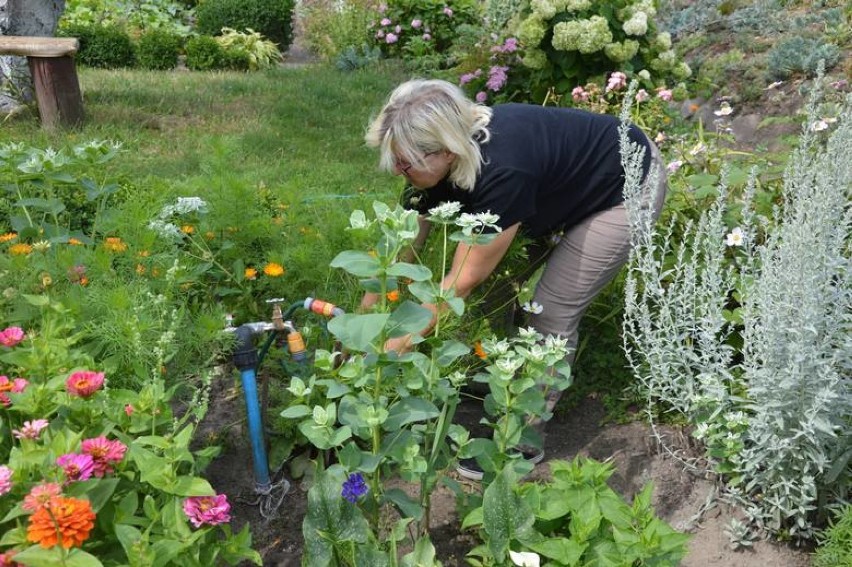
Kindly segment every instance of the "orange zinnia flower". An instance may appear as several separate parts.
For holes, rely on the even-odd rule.
[[[243,277],[247,280],[255,280],[257,277],[258,273],[257,269],[256,269],[252,267],[245,268]]]
[[[88,538],[96,517],[89,501],[75,498],[57,497],[50,500],[44,507],[39,509],[30,517],[27,532],[27,538],[29,542],[38,543],[41,547],[49,548],[58,544],[67,549],[76,546],[81,546]]]
[[[394,302],[398,301],[399,299],[399,291],[397,290],[393,290],[388,292],[387,292],[386,296],[389,301]]]
[[[32,246],[28,244],[24,243],[17,243],[9,246],[9,253],[12,255],[29,255],[32,251]]]
[[[121,238],[117,237],[107,237],[105,240],[104,245],[107,250],[114,252],[124,252],[127,248],[127,243],[122,242]]]
[[[0,235],[0,243],[4,243],[13,240],[18,237],[17,233],[11,232]]]
[[[195,231],[195,227],[191,225],[183,225],[180,230],[185,234],[190,235],[188,234],[193,234]]]
[[[487,354],[482,346],[481,341],[476,341],[474,345],[474,354],[478,357],[483,360],[487,359]]]
[[[271,263],[267,263],[263,270],[264,274],[270,277],[277,277],[282,276],[285,272],[284,267],[280,264],[273,262],[269,262]]]
[[[77,239],[72,237],[73,238],[69,238],[68,243],[69,245],[78,246],[83,245],[83,242]]]

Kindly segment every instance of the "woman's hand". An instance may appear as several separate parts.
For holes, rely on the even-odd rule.
[[[395,351],[399,356],[412,350],[411,335],[404,335],[404,336],[391,339],[385,342],[384,349],[385,352]]]

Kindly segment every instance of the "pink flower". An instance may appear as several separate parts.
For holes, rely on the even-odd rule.
[[[414,29],[419,29],[422,25],[422,21],[419,19],[413,19],[410,25]]]
[[[225,494],[220,494],[213,496],[190,497],[183,501],[183,510],[192,524],[198,529],[204,524],[211,525],[215,525],[230,522],[230,505]]]
[[[841,80],[834,81],[830,83],[831,87],[837,90],[843,90],[849,85],[848,80],[844,79],[839,79]]]
[[[464,85],[470,82],[477,77],[474,73],[465,73],[460,77],[459,82],[460,85]]]
[[[4,465],[0,465],[0,495],[10,492],[13,483],[12,483],[11,479],[13,472],[8,466]]]
[[[379,5],[378,10],[379,13],[384,13],[386,12],[388,8],[387,4],[383,3]]]
[[[683,165],[683,161],[678,160],[670,162],[667,166],[666,170],[667,168],[668,173],[674,173],[678,171],[681,167]]]
[[[668,89],[660,88],[662,89],[658,89],[657,97],[665,101],[670,101],[673,99],[673,95],[672,90]]]
[[[574,101],[578,102],[583,101],[583,102],[587,101],[589,97],[589,93],[581,86],[576,86],[572,91],[572,96]]]
[[[124,407],[124,412],[128,417],[132,415],[134,412],[134,407],[130,404],[126,404]]]
[[[650,98],[650,96],[645,89],[640,89],[635,96],[635,100],[640,103],[646,101]]]
[[[627,76],[622,72],[616,72],[612,73],[609,77],[605,92],[609,92],[615,90],[617,91],[626,86],[627,82]]]
[[[11,400],[5,392],[20,393],[25,389],[28,384],[28,381],[22,378],[15,378],[14,380],[10,380],[7,376],[0,376],[0,403],[5,407],[9,407],[11,404]]]
[[[502,45],[494,46],[489,50],[493,53],[512,53],[518,50],[518,41],[515,37],[511,37],[506,39]]]
[[[383,18],[380,22],[381,25],[384,26],[388,26],[392,24],[392,21],[388,18]]]
[[[422,35],[422,39],[425,41],[429,41],[433,38],[432,37],[429,33],[425,33]]]
[[[20,343],[24,339],[25,335],[23,331],[20,327],[9,327],[0,332],[0,345],[8,347],[13,347]]]
[[[397,42],[398,41],[398,37],[396,34],[392,33],[387,33],[385,40],[387,44],[392,44]]]
[[[100,373],[92,371],[79,371],[71,374],[66,382],[66,389],[71,395],[85,398],[89,397],[102,387],[104,380],[104,373]]]
[[[397,25],[394,29],[395,33],[398,35],[401,33],[402,29],[403,28],[399,25]]]
[[[484,103],[487,99],[487,93],[483,91],[479,91],[475,96],[475,98],[476,102],[480,103]]]
[[[24,497],[22,509],[28,512],[34,513],[40,508],[48,503],[52,498],[62,495],[62,490],[61,486],[55,483],[45,483],[33,487],[28,495]]]
[[[66,477],[66,482],[87,480],[91,477],[94,471],[94,461],[90,454],[64,454],[57,459],[56,464],[64,470]]]
[[[13,549],[1,554],[0,555],[0,567],[19,567],[21,564],[14,561],[13,558],[19,551]]]
[[[94,476],[101,478],[112,471],[112,464],[120,462],[124,457],[127,447],[121,442],[117,440],[109,440],[103,436],[82,441],[81,448],[82,453],[91,456],[93,463],[93,472]]]
[[[384,37],[385,33],[383,30],[378,30],[376,33],[376,38],[380,39]]]
[[[36,419],[38,420],[25,421],[22,428],[20,429],[13,430],[13,435],[19,439],[37,439],[44,428],[45,429],[49,424],[48,420],[42,419]]]
[[[496,92],[500,90],[504,86],[507,81],[507,72],[510,67],[502,66],[492,66],[489,72],[489,78],[486,84],[486,88]]]
[[[453,15],[453,10],[450,8],[446,6],[445,6],[443,10],[443,13],[448,17],[452,17]]]

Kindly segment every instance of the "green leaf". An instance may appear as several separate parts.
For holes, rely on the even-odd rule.
[[[215,495],[215,491],[206,479],[199,477],[181,476],[174,484],[170,493],[179,496],[206,496]]]
[[[61,548],[57,546],[50,548],[44,548],[34,545],[14,555],[15,562],[30,566],[37,567],[101,567],[102,563],[95,557],[90,554],[79,549],[73,549],[65,556]]]
[[[437,359],[437,364],[441,367],[448,367],[459,358],[469,353],[471,349],[466,345],[458,341],[452,340],[447,340],[442,343],[436,351]]]
[[[381,267],[378,259],[365,252],[355,251],[344,251],[337,255],[332,261],[330,266],[336,268],[340,268],[355,276],[359,277],[368,278],[377,276]]]
[[[435,289],[433,284],[428,282],[414,282],[408,286],[408,289],[417,299],[423,303],[435,303],[436,299]]]
[[[402,560],[401,567],[436,567],[442,564],[436,560],[436,551],[428,536],[423,536],[416,541],[414,549],[411,553],[405,555]]]
[[[155,555],[155,559],[152,567],[164,567],[173,564],[172,560],[179,556],[187,546],[187,544],[174,540],[162,539],[155,542],[151,547]]]
[[[534,551],[544,556],[557,562],[561,565],[572,566],[578,565],[583,554],[587,547],[587,544],[582,544],[572,539],[560,537],[556,538],[552,538],[539,542],[524,542],[525,545]]]
[[[482,506],[476,508],[466,515],[461,525],[462,529],[466,529],[470,527],[482,525],[484,518],[484,511]]]
[[[0,546],[7,546],[18,545],[27,543],[27,534],[25,526],[23,525],[16,528],[7,530],[0,539]]]
[[[510,541],[529,531],[534,522],[534,516],[527,504],[513,491],[518,479],[511,466],[506,466],[486,489],[483,496],[483,527],[489,538],[488,545],[497,562],[504,562]]]
[[[427,281],[431,279],[432,273],[430,269],[422,265],[402,262],[397,262],[389,267],[387,271],[387,275],[392,276],[408,278],[414,281]]]
[[[432,311],[411,301],[404,301],[390,316],[387,322],[387,330],[389,338],[400,337],[409,334],[417,334],[428,326],[432,320],[433,316]]]
[[[385,489],[384,496],[385,499],[395,505],[402,514],[402,516],[412,518],[418,522],[423,516],[424,511],[420,504],[399,488]]]
[[[142,533],[136,528],[132,526],[124,524],[115,525],[115,534],[123,549],[128,559],[132,559],[134,555],[138,555],[137,542],[142,541]]]
[[[383,429],[387,431],[396,431],[406,424],[420,421],[424,421],[435,418],[440,415],[440,411],[434,404],[427,400],[415,397],[405,397],[391,405],[389,409],[389,416],[383,425]]]
[[[450,308],[455,314],[459,316],[463,315],[464,311],[464,302],[462,298],[457,297],[453,297],[446,300],[446,302]]]
[[[337,337],[345,347],[360,351],[370,350],[371,342],[379,336],[389,318],[389,314],[345,314],[334,318],[328,324],[329,331]]]
[[[108,503],[119,483],[119,478],[103,478],[105,479],[91,480],[82,482],[74,483],[67,491],[70,496],[80,496],[85,495],[90,502],[94,512],[98,513],[105,504]]]
[[[312,409],[305,405],[295,405],[287,408],[280,413],[280,416],[289,419],[299,419],[307,416],[312,414]]]

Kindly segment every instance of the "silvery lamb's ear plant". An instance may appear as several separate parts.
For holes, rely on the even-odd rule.
[[[695,426],[695,436],[704,441],[708,456],[727,481],[730,494],[745,508],[752,526],[769,533],[799,539],[812,537],[819,509],[848,499],[852,406],[850,387],[852,363],[852,285],[849,278],[852,235],[852,96],[848,98],[833,133],[814,130],[819,94],[815,88],[799,149],[793,154],[784,177],[783,200],[771,219],[757,218],[752,209],[753,179],[742,198],[741,226],[732,230],[723,223],[728,199],[724,185],[719,188],[719,198],[694,226],[688,226],[680,243],[671,242],[672,225],[655,235],[649,212],[637,205],[647,198],[639,188],[638,153],[622,135],[622,153],[628,176],[628,208],[635,232],[626,286],[624,332],[625,348],[639,388],[649,400],[649,416],[660,408],[683,415]]]

